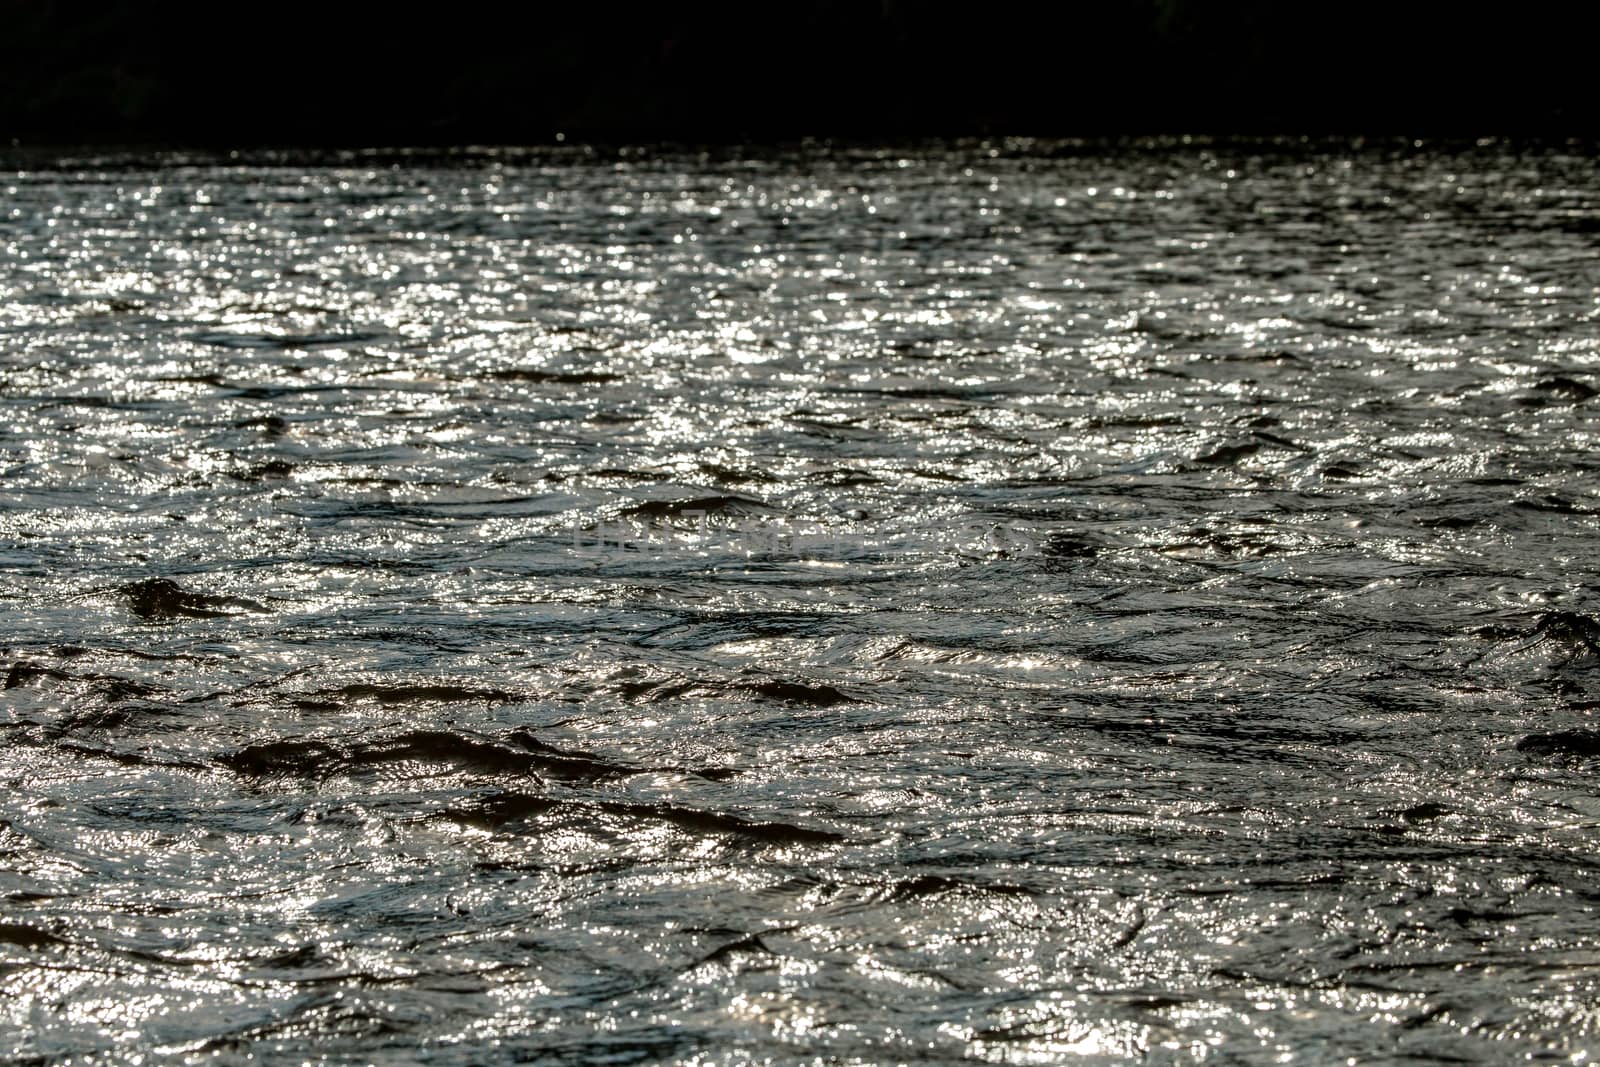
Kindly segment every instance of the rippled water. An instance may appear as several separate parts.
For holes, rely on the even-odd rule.
[[[275,1062],[1052,1062],[1579,1060],[1600,1043],[1599,723],[1599,184],[1592,155],[1560,149],[1145,145],[1114,148],[1024,144],[750,155],[604,153],[32,159],[0,176],[0,547],[5,685],[0,777],[0,1054],[33,1063],[162,1054]]]

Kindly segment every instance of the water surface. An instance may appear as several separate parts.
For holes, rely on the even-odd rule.
[[[0,670],[0,1054],[19,1061],[506,1062],[1494,1062],[1582,1059],[1600,1036],[1597,519],[1600,193],[1592,155],[1556,146],[979,145],[710,155],[662,151],[35,158],[0,174]]]

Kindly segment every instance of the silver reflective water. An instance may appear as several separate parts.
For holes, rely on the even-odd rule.
[[[1597,533],[1600,194],[1592,157],[1560,150],[1137,146],[1115,150],[1024,143],[917,150],[720,156],[600,153],[35,160],[1,178],[0,513],[6,675],[0,772],[0,1029],[7,1058],[305,1062],[1089,1062],[1580,1061],[1600,1042]]]

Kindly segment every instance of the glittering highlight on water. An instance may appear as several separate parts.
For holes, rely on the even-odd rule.
[[[0,763],[0,1056],[23,1062],[159,1059],[284,1062],[1184,1062],[1584,1060],[1600,1033],[1597,524],[1600,198],[1592,156],[1563,148],[1140,144],[1116,147],[1022,143],[717,155],[646,151],[25,159],[0,177],[0,607],[5,615]]]

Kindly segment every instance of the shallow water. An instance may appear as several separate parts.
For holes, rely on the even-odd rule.
[[[1578,1060],[1600,1044],[1599,584],[1599,190],[1593,157],[1576,150],[1265,145],[1091,147],[1019,143],[747,155],[589,152],[29,159],[0,175],[0,593],[5,680],[0,757],[0,1056],[41,1063],[162,1056],[275,1062],[1185,1062]]]

